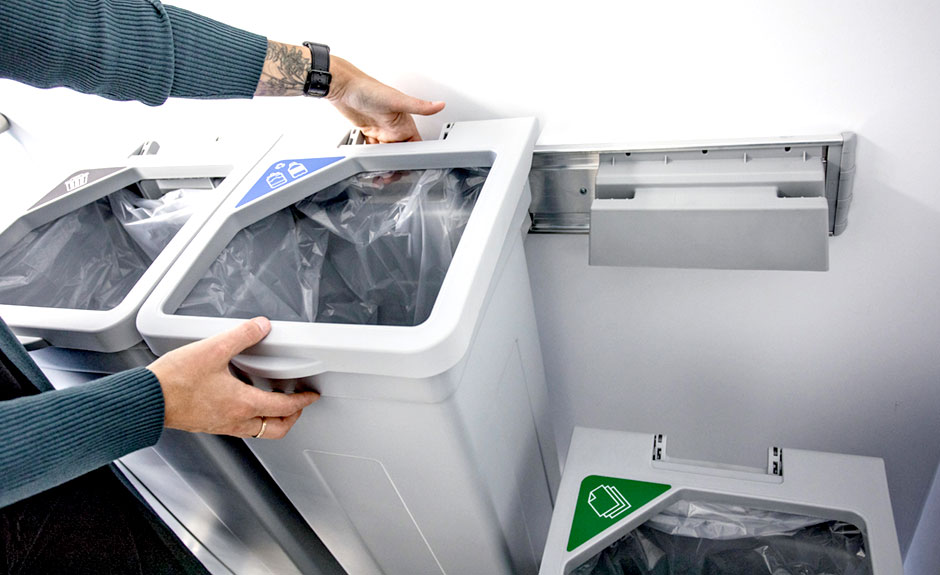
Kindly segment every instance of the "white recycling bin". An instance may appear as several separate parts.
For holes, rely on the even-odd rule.
[[[204,152],[199,155],[133,155],[121,165],[80,171],[63,181],[0,234],[0,315],[19,338],[56,388],[80,385],[101,376],[149,364],[155,358],[135,328],[140,305],[190,241],[237,184],[276,141],[272,138]],[[329,572],[335,564],[240,439],[166,429],[156,445],[119,459],[118,467],[169,526],[213,574]]]
[[[137,327],[156,354],[230,328],[249,316],[265,315],[273,321],[268,338],[233,361],[242,376],[261,387],[290,391],[311,388],[323,396],[306,411],[283,441],[247,440],[251,448],[342,566],[350,573],[536,573],[546,536],[560,470],[547,408],[547,393],[522,240],[530,197],[527,180],[538,124],[533,118],[449,124],[438,141],[319,149],[303,137],[282,139],[203,228],[141,309]]]
[[[673,575],[788,575],[902,575],[902,565],[882,459],[770,447],[767,470],[669,458],[665,453],[665,436],[575,427],[540,570],[541,575]]]

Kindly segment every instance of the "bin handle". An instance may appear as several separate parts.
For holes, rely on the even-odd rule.
[[[19,342],[28,352],[35,351],[50,346],[49,342],[40,337],[34,336],[30,336],[16,335]]]
[[[251,355],[236,355],[232,360],[233,365],[251,375],[273,379],[292,379],[315,376],[327,371],[325,364],[320,360],[305,358],[291,358]]]

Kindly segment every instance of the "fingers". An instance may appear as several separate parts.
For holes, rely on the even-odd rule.
[[[270,332],[271,326],[270,322],[267,318],[261,317],[257,317],[244,322],[235,328],[212,337],[207,340],[220,344],[229,360],[246,349],[260,342]]]
[[[264,439],[280,439],[284,437],[299,418],[302,412],[298,411],[285,417],[281,417],[267,418],[267,425],[266,430],[263,436]]]
[[[263,415],[268,416],[285,417],[310,405],[321,397],[315,392],[301,392],[289,394],[265,391],[259,389],[243,383],[245,397],[252,407],[253,413],[258,416]]]
[[[274,417],[266,416],[263,421],[260,416],[250,419],[241,427],[240,432],[234,435],[247,438],[255,438],[260,432],[263,424],[264,432],[260,439],[283,439],[302,414],[302,409],[295,412],[284,417]]]

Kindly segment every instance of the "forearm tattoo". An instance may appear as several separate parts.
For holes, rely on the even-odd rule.
[[[263,70],[255,94],[261,96],[278,96],[295,95],[301,93],[305,82],[310,62],[310,55],[309,50],[303,47],[289,45],[269,40]]]

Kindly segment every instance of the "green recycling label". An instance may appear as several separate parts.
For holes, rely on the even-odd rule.
[[[669,485],[593,475],[587,477],[582,481],[572,523],[567,549],[570,552],[670,489]]]

